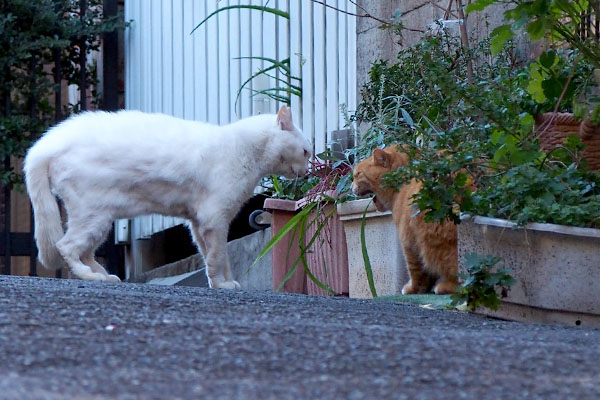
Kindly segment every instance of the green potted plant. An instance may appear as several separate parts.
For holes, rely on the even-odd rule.
[[[506,300],[519,305],[555,309],[562,303],[563,311],[600,314],[599,304],[568,302],[576,288],[590,295],[585,287],[591,273],[597,274],[600,255],[593,252],[599,245],[600,176],[598,172],[587,169],[581,153],[585,146],[579,136],[571,136],[558,148],[548,151],[542,150],[535,128],[535,111],[541,104],[531,95],[532,67],[520,59],[510,42],[493,53],[494,41],[484,41],[465,51],[449,36],[440,36],[426,39],[418,45],[400,53],[398,64],[377,63],[373,66],[369,82],[363,90],[363,102],[356,116],[358,120],[371,123],[365,137],[377,145],[401,143],[412,160],[411,164],[392,173],[386,179],[385,184],[396,187],[413,178],[423,182],[423,188],[413,202],[428,220],[459,223],[459,241],[467,234],[468,214],[507,220],[499,229],[505,232],[507,227],[521,228],[517,239],[489,239],[487,235],[493,228],[479,224],[480,229],[472,229],[474,245],[468,250],[494,254],[499,249],[489,246],[492,242],[509,248],[498,268],[515,266],[516,283]],[[547,265],[527,264],[516,265],[516,261],[529,261],[532,257],[510,256],[519,242],[526,251],[531,251],[539,245],[531,241],[537,237],[530,233],[531,222],[576,227],[578,236],[574,240],[558,237],[563,241],[554,247],[563,248],[567,242],[583,242],[581,232],[588,234],[592,249],[585,258],[589,264],[575,268],[555,263],[553,269],[542,269]],[[553,294],[535,291],[553,278]],[[561,276],[564,281],[577,282],[567,291],[559,290]],[[468,70],[468,60],[479,60],[472,65],[472,76]],[[565,228],[557,228],[554,234],[565,235]],[[572,254],[583,253],[581,249],[567,250]],[[468,251],[459,249],[462,259]],[[573,275],[566,279],[566,267]]]
[[[265,201],[265,209],[272,213],[272,239],[258,257],[262,258],[267,252],[272,250],[273,260],[273,284],[274,290],[321,295],[348,295],[348,264],[345,235],[334,205],[339,199],[336,190],[349,182],[349,165],[345,162],[334,158],[330,151],[320,155],[313,161],[310,176],[293,181],[272,177],[267,184],[274,197],[287,197],[286,199],[270,198]]]
[[[528,90],[538,105],[535,115],[536,125],[536,133],[540,141],[540,147],[547,152],[561,146],[568,136],[576,134],[586,146],[582,153],[592,169],[600,169],[600,107],[598,86],[600,79],[600,45],[595,35],[592,21],[600,11],[600,2],[596,0],[577,0],[573,1],[559,0],[512,0],[513,7],[504,12],[506,23],[495,28],[490,34],[492,42],[492,54],[498,54],[506,43],[520,31],[524,30],[532,41],[537,41],[545,49],[529,67],[529,83]],[[468,12],[482,11],[499,0],[476,0],[467,7]],[[572,57],[565,63],[556,55],[556,51],[565,47],[572,50]]]
[[[296,217],[301,210],[298,201],[306,191],[313,187],[315,183],[313,178],[305,177],[294,179],[288,179],[272,176],[263,181],[262,185],[269,196],[264,203],[264,209],[271,214],[271,234],[274,241],[271,249],[272,257],[273,290],[278,290],[290,293],[307,293],[306,280],[306,274],[304,268],[290,268],[300,255],[300,233],[295,225],[284,231],[284,229],[292,220],[296,221],[302,217]]]

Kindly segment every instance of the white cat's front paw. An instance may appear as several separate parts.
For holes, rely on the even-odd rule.
[[[110,274],[110,275],[107,276],[107,282],[121,282],[121,280],[118,276]]]
[[[107,281],[108,277],[105,275],[101,273],[93,272],[75,273],[74,271],[74,275],[81,279],[85,280],[96,281]]]
[[[230,280],[232,281],[222,281],[220,282],[212,281],[210,285],[211,288],[217,288],[224,289],[237,290],[241,289],[241,288],[240,284],[236,281],[234,280]]]

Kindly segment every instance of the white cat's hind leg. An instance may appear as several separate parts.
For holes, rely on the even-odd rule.
[[[95,247],[94,244],[102,241],[106,232],[105,224],[97,219],[91,218],[74,218],[69,215],[68,227],[67,232],[56,244],[57,249],[67,264],[73,274],[77,277],[84,280],[107,281],[109,274],[95,271],[89,266],[82,262],[82,256]]]
[[[106,276],[106,280],[109,282],[121,282],[121,280],[117,275],[109,274],[106,270],[101,264],[96,261],[94,256],[95,250],[91,250],[87,254],[80,259],[86,265],[90,267],[93,272],[100,273]]]

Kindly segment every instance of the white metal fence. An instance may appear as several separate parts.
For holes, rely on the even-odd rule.
[[[351,111],[356,105],[356,20],[350,15],[308,0],[271,0],[267,5],[290,13],[290,20],[254,10],[239,9],[220,12],[191,34],[192,30],[208,15],[220,7],[242,4],[263,5],[264,0],[125,0],[125,19],[133,22],[125,35],[125,84],[126,108],[170,114],[181,118],[206,121],[217,124],[225,124],[257,113],[276,112],[281,104],[264,96],[252,96],[252,91],[275,87],[277,77],[255,79],[237,99],[238,89],[250,77],[268,63],[247,57],[265,57],[281,60],[290,57],[292,75],[302,78],[302,98],[292,97],[292,109],[295,120],[313,144],[316,154],[326,149],[332,131],[344,128],[345,122],[340,112],[340,105],[345,103]],[[183,222],[170,217],[151,216],[134,219],[132,229],[134,239],[142,238]],[[355,13],[355,7],[349,0],[326,0],[327,4],[340,10]]]

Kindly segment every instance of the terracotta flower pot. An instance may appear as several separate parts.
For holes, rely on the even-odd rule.
[[[582,155],[588,162],[590,169],[596,170],[600,169],[600,125],[594,125],[587,119],[583,121],[576,119],[572,113],[550,113],[539,114],[535,118],[536,122],[535,131],[539,138],[540,146],[543,151],[548,152],[562,145],[567,137],[571,135],[577,135],[581,138],[581,142],[587,146]]]
[[[348,296],[349,291],[348,276],[348,260],[345,233],[341,222],[336,212],[324,223],[324,217],[333,211],[333,204],[327,204],[323,203],[309,214],[304,235],[305,244],[316,234],[318,223],[322,222],[326,225],[319,233],[319,237],[314,241],[310,249],[306,253],[306,259],[308,268],[317,279],[328,286],[334,291],[333,295]],[[287,275],[300,254],[299,241],[301,236],[299,230],[294,234],[293,230],[272,248],[273,270],[273,289],[276,290]],[[264,208],[272,214],[271,227],[273,236],[277,234],[302,208],[308,204],[305,200],[294,201],[275,199],[266,199]],[[294,273],[280,290],[286,292],[320,295],[331,295],[307,277],[303,265],[299,262]]]
[[[332,203],[322,204],[319,211],[312,211],[308,220],[317,222],[309,226],[306,233],[306,241],[310,240],[316,232],[318,223],[324,223],[325,227],[320,231],[319,236],[315,241],[306,255],[308,268],[315,277],[321,282],[326,284],[334,291],[336,296],[349,296],[349,281],[348,256],[345,233],[343,225],[337,212],[334,212],[332,216],[325,222],[325,217],[331,213],[335,206]],[[308,294],[320,295],[332,295],[319,287],[316,283],[307,278],[307,290]]]
[[[284,236],[284,238],[275,245],[272,250],[272,270],[273,290],[277,290],[284,279],[292,267],[294,262],[299,257],[299,232],[294,235],[293,231]],[[296,201],[279,199],[267,198],[264,203],[264,208],[272,214],[271,221],[271,228],[272,236],[276,235],[299,211]],[[306,275],[303,267],[299,263],[294,274],[281,287],[280,291],[291,293],[307,293],[306,286]]]

